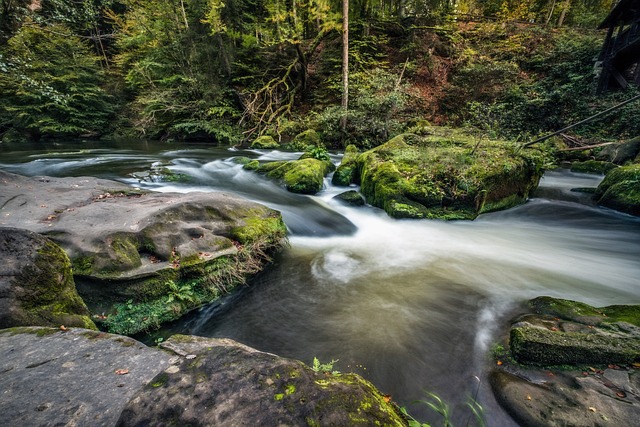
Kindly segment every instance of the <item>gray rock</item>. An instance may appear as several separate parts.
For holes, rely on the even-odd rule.
[[[612,144],[605,147],[596,155],[596,159],[599,160],[611,162],[620,165],[624,164],[627,162],[633,161],[636,156],[640,155],[640,136],[632,139],[615,144]]]
[[[171,355],[148,347],[130,338],[83,329],[70,329],[66,331],[44,328],[15,328],[0,331],[0,381],[2,392],[0,396],[0,426],[113,426],[131,397],[154,377],[168,367]]]
[[[577,427],[608,426],[616,427],[635,426],[640,418],[640,403],[636,396],[623,392],[610,384],[598,374],[592,373],[585,375],[581,372],[555,372],[546,376],[543,382],[534,383],[522,373],[515,375],[497,369],[491,375],[491,384],[498,401],[520,425],[530,427],[548,427],[573,426]],[[640,383],[640,375],[634,373],[633,378],[637,388]]]
[[[89,317],[89,311],[77,292],[74,283],[69,259],[62,249],[50,240],[41,235],[30,231],[12,228],[0,228],[0,312],[0,329],[18,326],[47,326],[58,327],[62,325],[97,329]]]
[[[175,353],[181,359],[178,363],[168,368],[137,393],[124,410],[117,426],[151,426],[174,425],[207,426],[300,426],[304,425],[367,426],[373,425],[404,426],[406,422],[394,405],[390,403],[369,383],[355,374],[335,374],[314,372],[301,362],[258,351],[228,339],[213,339],[188,336],[174,336],[161,346]]]
[[[339,194],[334,197],[334,199],[338,200],[348,205],[353,206],[364,206],[365,202],[364,198],[358,192],[354,190],[350,190]]]
[[[0,171],[0,226],[22,228],[46,235],[65,250],[72,262],[74,275],[85,280],[77,280],[78,291],[93,312],[115,313],[114,304],[129,301],[133,304],[151,304],[148,310],[157,316],[150,316],[139,309],[137,317],[118,311],[124,318],[113,323],[112,332],[132,334],[166,321],[175,319],[189,310],[215,299],[243,282],[245,277],[258,271],[269,261],[269,255],[281,248],[286,240],[286,228],[279,213],[262,205],[225,193],[154,193],[136,190],[117,182],[93,178],[24,177]],[[171,292],[177,295],[177,303],[165,304]],[[218,283],[220,277],[229,278],[228,282]]]

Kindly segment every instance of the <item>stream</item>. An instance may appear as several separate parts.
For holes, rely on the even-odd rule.
[[[487,380],[492,346],[506,330],[508,320],[527,299],[545,295],[576,300],[593,305],[640,304],[640,219],[592,205],[590,194],[571,192],[574,187],[596,187],[602,177],[559,170],[546,172],[534,197],[524,205],[505,211],[483,215],[474,221],[393,220],[379,209],[346,207],[331,199],[345,189],[332,187],[328,179],[322,193],[312,197],[289,193],[273,182],[243,168],[232,159],[240,155],[261,160],[296,159],[301,153],[257,150],[242,150],[198,144],[175,145],[137,141],[127,143],[83,142],[0,145],[0,169],[24,175],[77,176],[87,175],[118,180],[135,187],[164,192],[229,191],[281,211],[290,233],[290,247],[275,259],[275,263],[239,292],[194,312],[151,336],[149,340],[174,333],[231,338],[258,349],[311,364],[315,356],[324,363],[336,360],[334,370],[358,372],[418,419],[439,425],[439,416],[417,401],[432,391],[450,405],[454,426],[475,425],[466,403],[471,396],[483,407],[487,426],[518,426],[495,402]],[[169,182],[158,179],[140,180],[160,164],[172,171],[177,181]]]

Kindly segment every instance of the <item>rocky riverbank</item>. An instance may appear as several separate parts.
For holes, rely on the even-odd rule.
[[[79,293],[94,315],[93,320],[100,323],[111,332],[132,334],[174,319],[197,307],[230,292],[252,275],[260,271],[286,243],[286,229],[279,212],[227,193],[153,193],[134,189],[114,181],[85,177],[75,178],[25,177],[0,171],[0,227],[10,227],[27,230],[47,236],[68,255]],[[20,259],[20,248],[13,245],[1,256]]]
[[[496,352],[496,366],[490,376],[493,389],[498,401],[517,422],[524,426],[635,426],[640,418],[640,306],[613,306],[598,308],[574,301],[545,297],[539,297],[528,302],[523,314],[514,319],[510,329],[507,350]]]
[[[246,425],[257,426],[298,425],[407,426],[397,407],[365,380],[354,374],[317,372],[300,362],[261,352],[230,340],[180,336],[173,336],[159,348],[149,348],[131,338],[83,329],[25,328],[0,330],[0,382],[4,385],[0,397],[0,424],[5,426],[24,425],[146,426],[175,425],[207,426],[222,425]]]

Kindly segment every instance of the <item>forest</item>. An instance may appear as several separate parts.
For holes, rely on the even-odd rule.
[[[39,140],[43,138],[135,138],[239,144],[266,134],[285,142],[305,129],[316,129],[327,148],[342,148],[351,143],[363,148],[375,147],[397,134],[424,123],[471,128],[487,136],[524,141],[582,119],[637,94],[637,88],[595,96],[594,67],[605,33],[597,28],[613,6],[614,0],[308,0],[161,0],[152,2],[137,0],[1,0],[0,25],[0,136],[3,141]],[[589,140],[619,139],[640,134],[631,104],[605,121],[597,121],[574,129],[575,136]]]

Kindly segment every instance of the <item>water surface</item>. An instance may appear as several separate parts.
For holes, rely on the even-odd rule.
[[[640,220],[593,205],[588,194],[572,192],[571,187],[596,187],[601,177],[559,170],[547,172],[535,197],[521,207],[482,216],[472,222],[393,220],[377,208],[346,208],[331,199],[342,190],[329,185],[316,197],[291,194],[260,175],[245,171],[233,159],[241,155],[262,160],[296,158],[300,153],[245,151],[201,145],[172,146],[142,143],[117,147],[96,144],[77,144],[15,149],[0,145],[0,168],[27,175],[81,176],[88,175],[110,178],[155,191],[228,191],[266,204],[281,211],[289,229],[291,246],[247,288],[224,301],[201,309],[161,332],[165,335],[178,332],[214,337],[229,337],[259,349],[311,363],[315,356],[323,362],[337,359],[334,369],[359,372],[421,420],[436,421],[438,417],[413,400],[424,398],[424,391],[437,393],[452,406],[455,425],[465,425],[471,416],[464,403],[469,395],[475,397],[485,409],[488,426],[512,426],[517,425],[495,404],[485,378],[491,363],[487,353],[505,331],[508,319],[528,299],[543,295],[579,300],[597,306],[640,303]],[[186,178],[180,182],[142,181],[138,178],[159,164]]]

